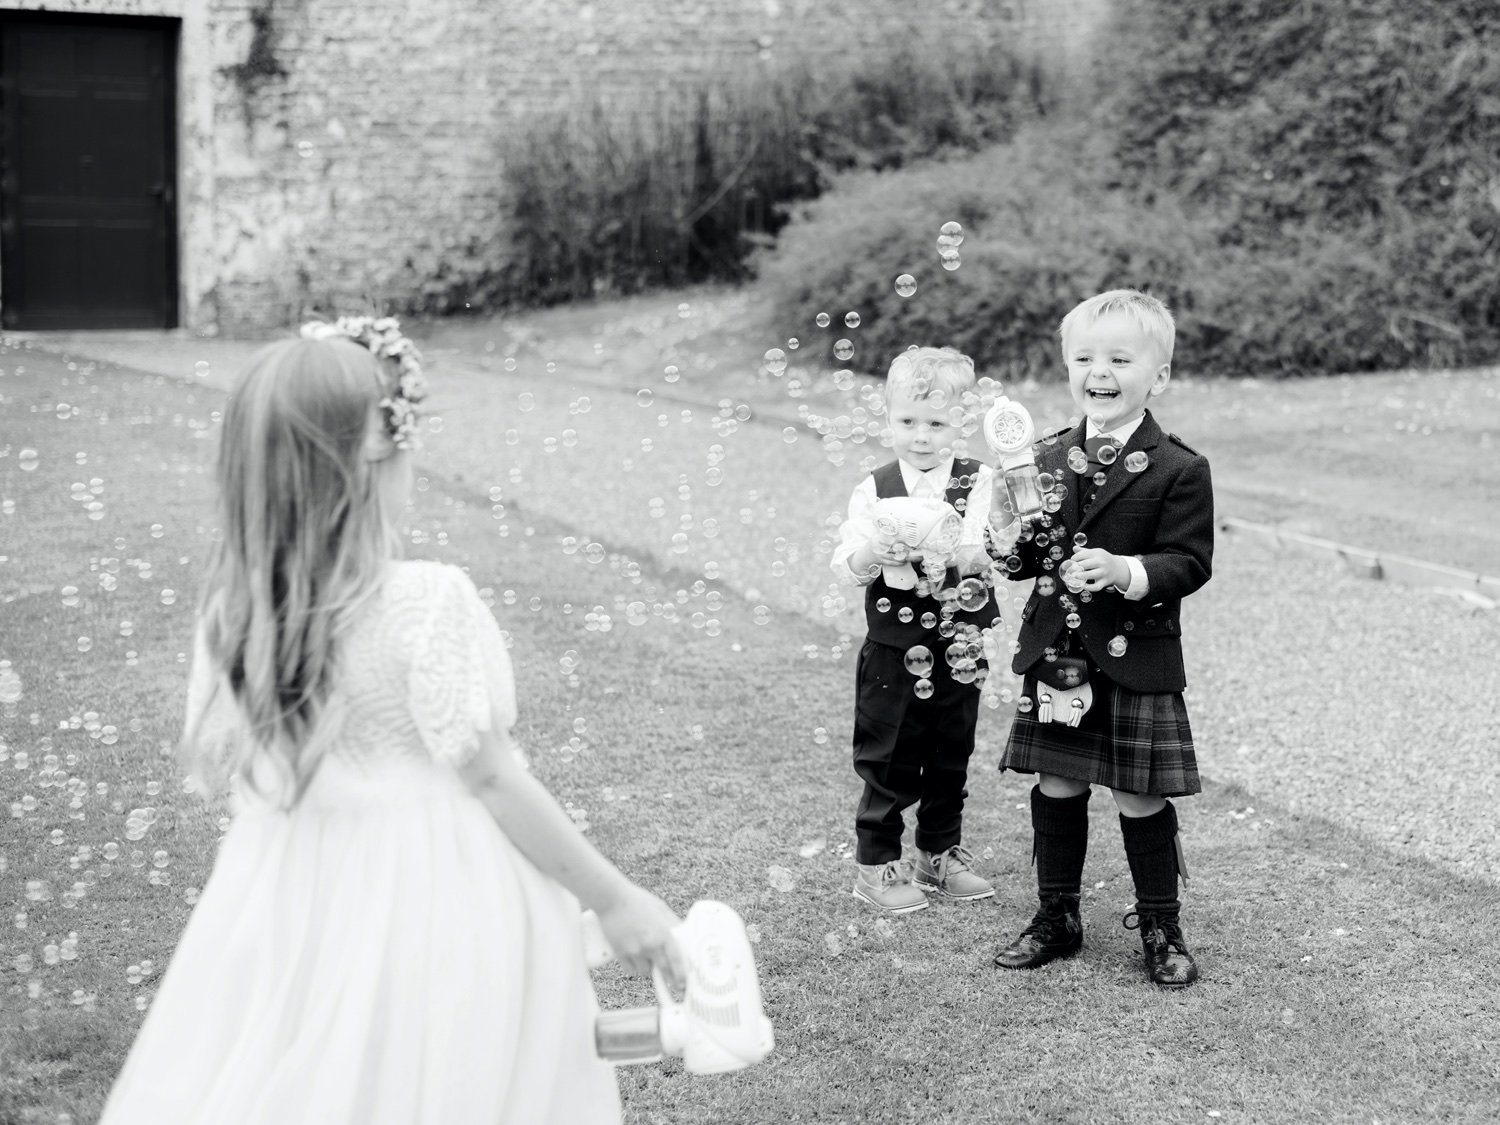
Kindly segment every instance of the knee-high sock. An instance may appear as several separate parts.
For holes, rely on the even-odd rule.
[[[1174,806],[1169,802],[1158,813],[1139,818],[1120,816],[1123,842],[1135,886],[1138,912],[1175,917],[1180,913],[1182,903],[1177,892],[1179,871],[1177,847],[1178,822]]]
[[[1043,897],[1053,894],[1080,895],[1082,874],[1087,848],[1089,791],[1069,798],[1056,798],[1045,795],[1038,784],[1031,789],[1031,806],[1039,895]]]

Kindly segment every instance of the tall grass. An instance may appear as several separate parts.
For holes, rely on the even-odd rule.
[[[748,275],[748,256],[786,223],[788,205],[818,196],[834,173],[852,168],[887,169],[932,156],[971,151],[1011,135],[1019,123],[1047,110],[1047,93],[1036,66],[1004,48],[912,42],[893,47],[886,57],[850,62],[801,63],[660,92],[632,111],[590,95],[525,125],[509,144],[505,160],[507,259],[480,288],[492,298],[507,304],[546,304],[706,280],[738,280]]]

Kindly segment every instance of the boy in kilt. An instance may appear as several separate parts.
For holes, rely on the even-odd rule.
[[[855,817],[857,874],[852,894],[890,914],[903,914],[927,907],[929,893],[957,902],[993,897],[992,886],[972,869],[972,855],[960,844],[968,764],[974,748],[980,693],[975,684],[981,665],[961,655],[963,637],[976,638],[997,616],[992,599],[963,610],[955,597],[958,582],[991,566],[985,545],[992,476],[988,465],[953,455],[976,380],[972,360],[951,348],[909,348],[890,363],[885,394],[894,459],[863,479],[853,491],[830,565],[841,580],[864,588],[868,632],[856,666],[853,766],[863,786]],[[962,535],[938,582],[912,568],[919,559],[877,533],[876,508],[883,498],[909,497],[949,503],[963,519]],[[903,811],[916,804],[915,863],[902,862]],[[967,647],[980,652],[978,639]]]
[[[1040,775],[1030,801],[1040,907],[1028,926],[993,959],[998,967],[1037,967],[1081,948],[1080,889],[1087,844],[1090,785],[1103,785],[1113,792],[1137,902],[1123,924],[1139,931],[1149,979],[1166,988],[1186,988],[1199,974],[1181,931],[1178,877],[1186,878],[1175,808],[1167,798],[1195,794],[1201,788],[1183,693],[1180,602],[1210,579],[1214,528],[1212,488],[1208,460],[1159,426],[1145,404],[1168,386],[1175,331],[1171,314],[1159,300],[1132,290],[1113,290],[1083,301],[1063,319],[1059,333],[1072,396],[1084,417],[1077,426],[1045,435],[1036,460],[1044,488],[1053,481],[1040,519],[1018,528],[1013,503],[993,505],[991,549],[1014,577],[1037,579],[1022,617],[1012,669],[1023,676],[1022,694],[1000,767]]]

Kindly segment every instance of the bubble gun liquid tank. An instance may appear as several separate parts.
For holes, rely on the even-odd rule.
[[[688,969],[686,995],[680,1003],[672,997],[659,973],[652,973],[658,1006],[600,1012],[596,1020],[596,1051],[600,1057],[616,1065],[655,1062],[668,1055],[682,1057],[685,1069],[698,1075],[738,1071],[763,1060],[775,1045],[771,1021],[764,1015],[757,973],[744,923],[732,908],[716,901],[699,901],[690,908],[684,921],[674,932]],[[583,913],[585,959],[592,968],[613,958],[593,911]]]
[[[983,431],[987,445],[998,461],[992,504],[999,505],[1009,502],[1020,520],[1029,523],[1039,519],[1043,513],[1042,494],[1033,450],[1034,424],[1025,407],[1011,400],[1002,398],[991,407],[984,418]]]

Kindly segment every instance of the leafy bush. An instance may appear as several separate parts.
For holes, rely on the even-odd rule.
[[[1130,284],[1162,295],[1178,314],[1178,369],[1203,374],[1302,374],[1496,361],[1500,345],[1500,8],[1484,0],[1139,0],[1123,12],[1122,39],[1110,50],[1130,58],[1078,122],[1025,128],[1013,141],[969,160],[884,177],[856,176],[801,211],[762,265],[784,322],[800,323],[814,306],[847,304],[865,311],[864,344],[884,354],[921,339],[963,346],[991,374],[1029,372],[1055,362],[1055,325],[1074,302],[1101,289]],[[933,237],[948,218],[969,228],[961,269],[948,280],[937,271]],[[920,276],[924,287],[908,303],[894,294],[890,280],[905,268]]]
[[[892,356],[911,343],[948,344],[974,356],[983,373],[998,377],[1033,374],[1056,367],[1056,327],[1061,314],[1081,297],[1112,284],[1150,284],[1154,278],[1176,276],[1198,249],[1191,228],[1171,205],[1145,210],[1132,206],[1123,193],[1087,185],[1066,171],[1082,147],[1101,147],[1076,128],[1065,136],[1030,128],[1013,143],[976,156],[888,174],[860,173],[842,179],[835,190],[801,208],[763,264],[762,277],[774,295],[777,324],[803,340],[803,353],[829,348],[836,337],[849,336],[860,350],[854,363],[867,372],[882,372]],[[940,264],[936,242],[941,222],[958,221],[965,230],[960,269],[948,272]],[[894,278],[911,272],[919,287],[909,299],[895,293]],[[844,310],[857,310],[863,319],[857,332],[839,331]],[[833,328],[816,336],[812,320],[820,310],[834,314]]]
[[[1011,134],[1017,122],[1041,109],[1044,93],[1033,68],[1005,51],[910,42],[894,48],[887,57],[814,70],[805,65],[758,77],[669,93],[634,115],[595,102],[578,104],[527,125],[511,142],[505,159],[508,259],[479,290],[500,301],[542,304],[707,279],[747,277],[746,259],[785,223],[782,204],[818,195],[836,171],[852,168],[895,168],[917,159],[980,147]]]

